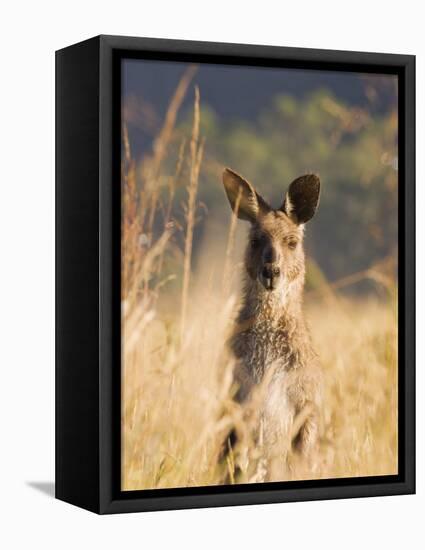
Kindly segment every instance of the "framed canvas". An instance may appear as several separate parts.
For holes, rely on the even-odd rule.
[[[56,52],[56,497],[95,512],[108,513],[404,494],[415,491],[415,190],[415,58],[411,56],[105,36],[97,37]]]

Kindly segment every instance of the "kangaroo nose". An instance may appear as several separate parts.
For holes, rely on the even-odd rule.
[[[262,274],[264,278],[272,279],[280,276],[280,267],[271,263],[265,263],[263,269]]]
[[[277,281],[280,275],[280,268],[275,264],[269,263],[265,263],[262,270],[261,275],[262,282],[264,286],[267,290],[274,290],[277,285]]]

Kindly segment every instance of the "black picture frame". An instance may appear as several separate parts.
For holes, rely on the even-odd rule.
[[[56,498],[101,514],[127,512],[358,497],[410,494],[415,492],[415,56],[352,52],[110,36],[99,36],[56,52]],[[128,57],[211,63],[397,74],[399,81],[399,449],[399,474],[387,476],[151,490],[122,492],[120,488],[120,134],[120,60]]]

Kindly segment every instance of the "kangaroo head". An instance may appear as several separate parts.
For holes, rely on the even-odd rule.
[[[232,209],[239,219],[250,221],[249,242],[246,249],[245,262],[246,271],[251,279],[260,283],[261,287],[270,292],[281,292],[297,279],[304,276],[305,268],[303,245],[303,225],[313,217],[319,203],[320,183],[318,176],[311,174],[302,176],[294,180],[290,185],[281,207],[275,210],[262,198],[251,184],[239,175],[226,167],[223,174],[223,184]]]

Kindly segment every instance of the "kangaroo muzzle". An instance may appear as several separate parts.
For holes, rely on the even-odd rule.
[[[276,289],[279,279],[281,275],[280,269],[278,265],[270,263],[266,263],[263,267],[261,272],[260,277],[261,282],[265,288],[265,289],[270,291]]]

